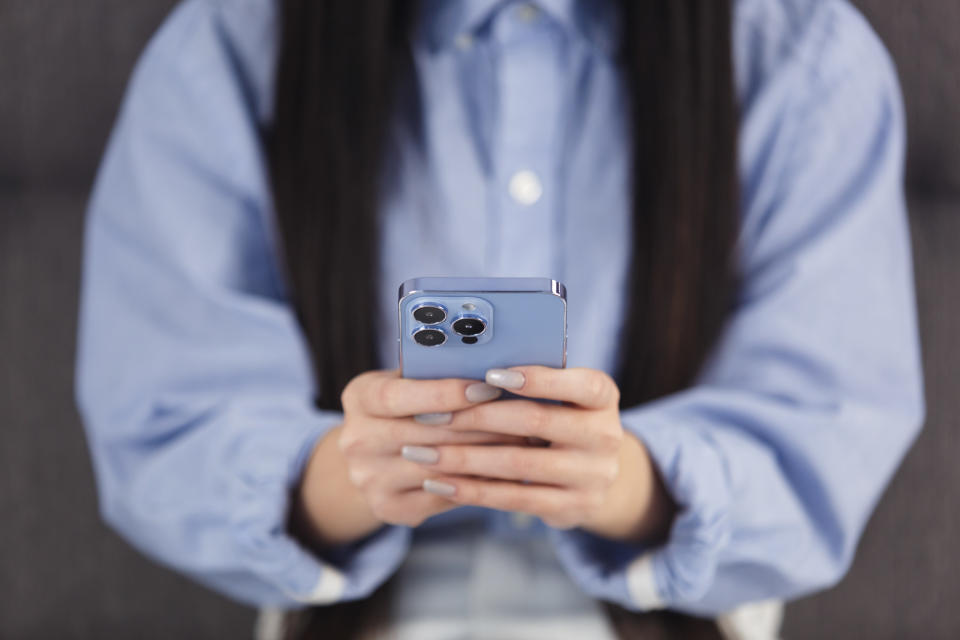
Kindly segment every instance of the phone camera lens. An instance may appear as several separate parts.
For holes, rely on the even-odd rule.
[[[484,321],[479,318],[469,317],[465,317],[459,319],[453,323],[453,329],[459,334],[463,336],[476,336],[484,332],[486,326]]]
[[[443,331],[436,329],[425,328],[417,331],[413,334],[414,340],[420,345],[429,347],[442,345],[446,340],[446,336]]]
[[[436,324],[442,322],[446,316],[446,312],[440,307],[429,305],[418,307],[413,313],[414,317],[418,322],[425,324]]]

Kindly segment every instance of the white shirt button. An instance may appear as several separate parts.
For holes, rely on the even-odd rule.
[[[515,528],[524,530],[529,528],[532,524],[534,518],[530,514],[519,512],[513,512],[511,515],[511,522]]]
[[[520,204],[529,206],[537,202],[543,194],[543,188],[541,182],[537,174],[529,170],[522,170],[515,173],[511,178],[508,185],[508,190],[511,197]]]
[[[517,18],[523,22],[531,22],[535,20],[539,17],[540,10],[536,5],[529,3],[522,3],[517,6],[515,10]]]
[[[457,48],[462,51],[467,51],[471,49],[474,43],[473,36],[469,33],[459,33],[456,37],[454,42]]]

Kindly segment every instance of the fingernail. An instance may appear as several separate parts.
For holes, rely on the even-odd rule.
[[[439,458],[439,452],[434,448],[430,447],[406,445],[402,447],[401,452],[402,457],[407,460],[412,462],[424,464],[433,464],[437,462]]]
[[[476,403],[483,402],[494,399],[501,394],[501,390],[493,386],[483,383],[475,383],[466,387],[465,394],[467,400]]]
[[[442,412],[440,413],[427,413],[414,416],[414,420],[420,424],[429,425],[442,425],[449,424],[452,420],[452,412]]]
[[[430,479],[425,479],[423,482],[422,487],[424,491],[437,495],[447,497],[453,496],[456,491],[456,487],[450,484]]]
[[[522,372],[504,369],[491,369],[486,372],[485,381],[490,385],[507,389],[519,389],[523,387],[525,383],[525,378]]]

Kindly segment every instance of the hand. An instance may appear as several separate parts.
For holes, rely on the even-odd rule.
[[[559,528],[581,527],[603,536],[616,539],[654,541],[665,534],[675,510],[641,442],[623,431],[619,417],[619,389],[606,373],[591,369],[556,369],[534,366],[488,371],[486,381],[524,397],[562,401],[564,405],[545,404],[524,399],[504,400],[455,411],[447,425],[436,430],[462,434],[490,432],[549,441],[550,447],[513,446],[489,447],[462,443],[404,447],[403,456],[433,473],[424,483],[425,494],[438,495],[453,504],[468,504],[537,515],[548,525]]]
[[[445,419],[452,412],[478,406],[500,395],[501,390],[477,381],[455,379],[435,380],[412,380],[400,378],[397,371],[374,371],[358,375],[346,387],[341,397],[345,422],[325,436],[315,449],[306,467],[300,487],[295,520],[306,535],[300,536],[317,545],[354,541],[374,531],[385,523],[417,526],[428,517],[458,506],[448,500],[421,490],[423,482],[433,472],[400,458],[402,446],[522,444],[526,441],[518,436],[484,433],[469,429],[453,430],[439,429],[431,424]]]

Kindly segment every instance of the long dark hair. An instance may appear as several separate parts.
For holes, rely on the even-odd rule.
[[[398,111],[416,97],[416,81],[408,42],[419,11],[414,0],[281,0],[281,38],[274,119],[266,137],[277,218],[291,298],[311,351],[316,377],[316,400],[319,407],[338,409],[340,393],[350,377],[377,366],[373,319],[379,247],[378,216],[385,153],[391,126],[399,126]],[[624,331],[618,376],[624,408],[685,388],[693,382],[722,329],[736,292],[735,251],[739,217],[737,147],[738,111],[734,94],[731,43],[731,0],[618,0],[621,34],[620,66],[631,103],[633,247],[630,275],[629,331]]]

